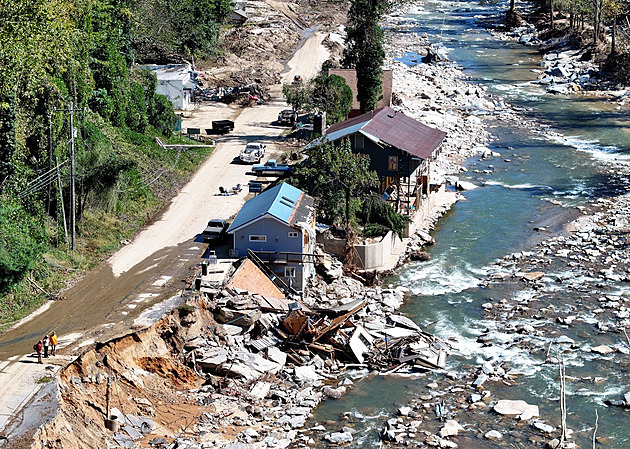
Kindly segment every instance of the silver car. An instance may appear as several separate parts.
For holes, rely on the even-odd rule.
[[[259,163],[265,154],[266,149],[266,145],[258,143],[249,143],[240,153],[239,157],[242,162],[247,163]]]

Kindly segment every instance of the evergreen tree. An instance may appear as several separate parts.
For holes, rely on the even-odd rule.
[[[352,91],[343,78],[337,75],[328,75],[324,73],[316,77],[313,83],[311,102],[318,110],[326,112],[327,123],[331,124],[341,122],[347,118],[352,107],[353,96]]]
[[[357,76],[357,98],[360,104],[361,113],[375,109],[381,96],[382,90],[381,76],[382,72],[382,64],[385,57],[385,52],[383,48],[383,31],[379,23],[388,4],[383,0],[352,0],[348,16],[346,43],[342,65],[347,68],[355,68]]]

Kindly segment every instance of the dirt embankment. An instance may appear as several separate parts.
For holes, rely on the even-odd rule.
[[[127,420],[141,421],[137,427],[141,434],[135,442],[136,446],[147,447],[150,440],[162,438],[170,440],[175,436],[192,431],[194,424],[203,411],[201,406],[188,396],[188,391],[198,389],[204,380],[184,364],[180,357],[184,343],[190,336],[205,336],[216,323],[201,302],[193,300],[192,305],[181,307],[152,327],[99,345],[87,352],[62,371],[59,380],[59,390],[60,412],[50,423],[40,429],[35,438],[35,447],[49,448],[80,449],[87,447],[109,447],[114,444],[115,434],[105,427],[108,381],[110,385],[110,415],[115,414],[120,417],[120,424],[124,425]]]
[[[244,25],[231,28],[225,31],[222,37],[221,55],[215,62],[204,62],[197,64],[197,69],[203,72],[203,87],[245,85],[259,85],[267,87],[282,83],[282,74],[286,69],[285,65],[291,56],[309,34],[315,31],[330,33],[339,33],[339,25],[345,23],[348,4],[344,2],[322,2],[310,0],[289,1],[267,0],[248,4],[245,11],[250,18]]]

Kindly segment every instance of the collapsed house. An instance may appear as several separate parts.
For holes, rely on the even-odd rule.
[[[254,262],[244,259],[231,278],[218,293],[211,298],[211,308],[229,347],[219,346],[196,353],[194,362],[197,368],[216,375],[254,380],[265,373],[277,373],[287,362],[296,366],[310,366],[314,356],[331,364],[370,368],[384,374],[405,370],[412,371],[441,370],[445,365],[449,345],[423,330],[408,318],[392,313],[402,301],[403,293],[385,291],[380,295],[368,295],[333,307],[321,308],[314,305],[308,305],[295,295],[288,297],[271,282]],[[368,309],[373,311],[379,309],[389,311],[375,316],[368,313]]]

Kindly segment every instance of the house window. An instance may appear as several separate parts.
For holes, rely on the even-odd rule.
[[[292,238],[296,238],[299,237],[299,233],[295,231],[292,231],[288,232],[288,237]]]
[[[389,171],[398,171],[398,156],[389,156],[388,163],[388,167]]]
[[[250,235],[249,237],[249,241],[252,242],[266,242],[267,238],[267,236],[265,235]]]
[[[295,278],[296,276],[296,271],[295,267],[285,267],[284,274],[285,277],[291,278]]]
[[[361,134],[355,134],[355,149],[364,149],[364,136]]]

